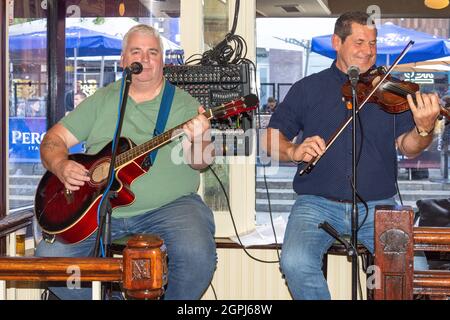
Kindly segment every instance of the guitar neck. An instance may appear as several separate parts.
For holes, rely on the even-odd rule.
[[[182,128],[185,124],[193,119],[192,118],[169,130],[161,134],[142,144],[132,148],[118,155],[115,164],[115,168],[118,168],[137,158],[141,157],[141,156],[159,148],[169,143],[184,134]],[[207,117],[208,120],[213,117],[212,111],[208,110],[202,113]]]
[[[142,144],[132,148],[129,150],[124,152],[117,156],[115,164],[116,169],[144,155],[165,145],[184,134],[182,128],[185,124],[193,119],[192,117],[191,119],[186,121],[179,125],[161,134]],[[248,111],[256,109],[259,101],[256,95],[250,94],[249,95],[219,106],[212,108],[210,108],[202,113],[209,121],[212,118],[222,119]]]

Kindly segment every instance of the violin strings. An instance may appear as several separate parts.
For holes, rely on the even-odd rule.
[[[394,93],[396,93],[405,97],[409,94],[413,95],[415,93],[409,90],[405,89],[404,89],[398,85],[390,82],[384,86],[385,89],[389,90]]]

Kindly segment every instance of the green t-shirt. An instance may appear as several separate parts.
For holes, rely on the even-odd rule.
[[[155,162],[148,172],[132,182],[131,189],[137,199],[130,205],[113,209],[113,216],[118,218],[131,217],[160,207],[180,197],[197,191],[200,179],[199,172],[190,167],[182,161],[182,153],[181,139],[177,139],[159,149]],[[121,79],[99,90],[93,95],[87,98],[73,111],[59,122],[67,129],[80,141],[86,141],[86,149],[88,154],[95,154],[102,150],[105,145],[112,141],[118,117],[118,107],[121,84]],[[137,104],[132,98],[128,98],[121,136],[129,138],[138,146],[152,138],[163,93],[163,88],[160,94],[152,100]],[[177,88],[176,89],[165,131],[172,128],[197,115],[198,101],[182,90]]]

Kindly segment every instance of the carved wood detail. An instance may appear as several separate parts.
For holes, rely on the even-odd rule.
[[[392,300],[410,300],[415,295],[425,295],[434,300],[447,300],[450,295],[450,271],[439,270],[413,271],[414,251],[435,251],[450,252],[450,228],[413,227],[413,212],[411,207],[377,206],[375,212],[375,263],[379,268],[381,281],[374,295],[375,299]]]

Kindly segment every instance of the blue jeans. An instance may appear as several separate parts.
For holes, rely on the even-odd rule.
[[[351,235],[351,222],[352,204],[332,201],[322,197],[309,195],[300,195],[292,207],[285,234],[281,255],[281,269],[285,276],[290,291],[294,299],[320,300],[331,299],[326,280],[321,269],[323,256],[336,240],[323,230],[318,228],[318,224],[327,221],[342,235]],[[376,205],[396,205],[395,199],[391,198],[383,200],[368,202],[369,212],[365,222],[358,232],[358,242],[362,243],[373,254],[374,246],[374,209]],[[419,258],[415,257],[415,270],[428,269],[424,255]],[[363,221],[366,211],[364,206],[359,203],[358,208],[359,215],[358,219],[359,225]]]
[[[144,214],[124,219],[112,218],[111,227],[111,234],[112,240],[118,239],[130,234],[143,233],[148,233],[160,236],[163,240],[167,248],[168,262],[168,283],[163,299],[174,300],[184,299],[189,300],[200,299],[208,287],[215,271],[217,258],[214,237],[215,229],[212,211],[208,208],[197,194],[191,194],[182,197],[162,207]],[[50,244],[42,240],[37,247],[35,255],[43,257],[81,257],[93,255],[96,232],[90,237],[78,244],[68,245],[57,242]],[[72,300],[91,299],[92,295],[91,288],[70,289],[66,286],[50,288],[59,298]]]

